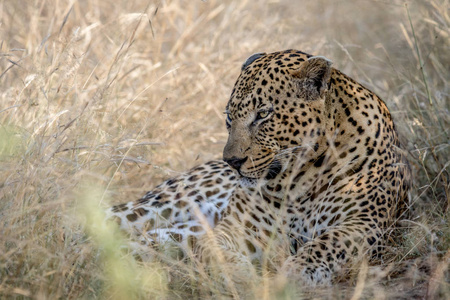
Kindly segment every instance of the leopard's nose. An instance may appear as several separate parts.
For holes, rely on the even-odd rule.
[[[241,166],[247,161],[248,157],[242,158],[233,157],[231,158],[224,158],[224,161],[230,165],[230,166],[238,171],[239,171]]]

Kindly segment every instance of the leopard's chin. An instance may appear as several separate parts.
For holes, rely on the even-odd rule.
[[[239,180],[240,185],[244,187],[256,187],[258,183],[258,179],[254,178],[247,177],[243,176],[241,176]]]

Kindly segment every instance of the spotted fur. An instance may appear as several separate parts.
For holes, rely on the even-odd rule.
[[[410,171],[401,149],[390,113],[384,102],[371,91],[331,66],[330,60],[294,50],[288,50],[269,54],[261,53],[252,56],[244,63],[226,108],[229,137],[223,153],[224,160],[232,169],[222,162],[212,162],[191,171],[186,175],[167,181],[140,200],[112,208],[111,215],[119,218],[124,229],[132,230],[147,237],[156,237],[164,241],[173,239],[173,233],[181,234],[178,240],[185,249],[192,246],[186,242],[191,236],[199,239],[195,250],[200,260],[209,263],[216,259],[219,252],[234,272],[231,276],[235,282],[246,282],[251,265],[263,265],[271,252],[280,257],[268,259],[280,263],[279,272],[292,280],[309,285],[330,285],[336,274],[358,264],[362,259],[382,254],[386,231],[392,227],[405,210],[409,185]],[[206,226],[214,227],[212,234],[204,235]],[[196,184],[191,184],[188,179],[194,176],[198,178]],[[199,231],[188,230],[189,226],[198,227]],[[156,234],[159,228],[164,230],[162,235]],[[145,224],[152,219],[150,230]],[[171,214],[163,215],[168,209]]]
[[[237,176],[227,164],[222,161],[211,161],[194,168],[181,176],[167,180],[138,200],[114,206],[107,210],[107,218],[116,222],[121,229],[131,234],[134,241],[131,245],[136,254],[142,258],[151,257],[151,253],[148,253],[149,247],[162,246],[172,246],[179,247],[183,250],[190,249],[196,242],[198,238],[204,234],[206,229],[215,227],[222,217],[224,209],[228,206],[228,201],[238,181]]]

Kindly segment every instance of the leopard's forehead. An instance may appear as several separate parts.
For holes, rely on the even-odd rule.
[[[243,66],[242,71],[234,87],[229,101],[226,110],[237,117],[245,115],[250,111],[274,101],[274,96],[283,92],[291,85],[289,78],[290,74],[299,68],[302,63],[312,56],[312,55],[296,50],[286,50],[277,52],[252,56]]]

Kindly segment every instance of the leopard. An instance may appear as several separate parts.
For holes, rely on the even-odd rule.
[[[186,253],[192,253],[198,261],[211,268],[211,273],[218,272],[220,278],[245,286],[265,266],[270,265],[276,275],[306,286],[331,286],[338,276],[356,267],[363,261],[382,256],[385,251],[389,233],[407,213],[411,175],[406,152],[402,149],[390,111],[384,102],[375,93],[334,67],[328,58],[291,49],[269,53],[256,53],[245,61],[225,109],[228,138],[223,151],[223,160],[212,161],[196,167],[185,174],[168,180],[138,200],[114,206],[108,210],[108,217],[116,220],[124,230],[131,232],[145,249],[166,243],[178,245]]]

